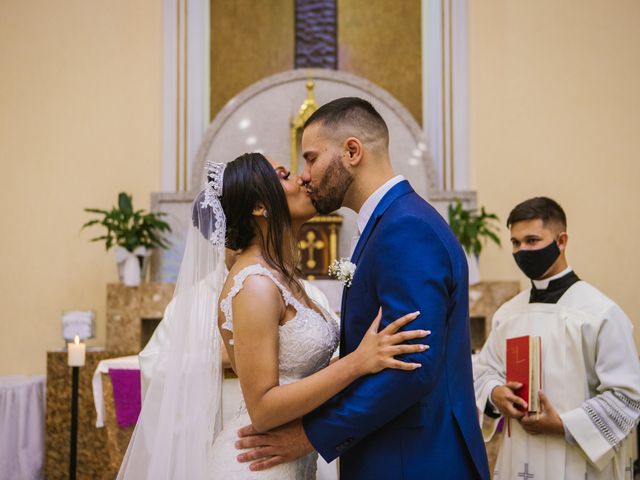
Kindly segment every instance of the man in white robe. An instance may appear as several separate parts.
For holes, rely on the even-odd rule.
[[[614,302],[590,284],[580,280],[567,263],[565,252],[568,240],[565,214],[557,203],[544,196],[525,201],[513,209],[508,220],[516,263],[532,281],[532,286],[502,306],[493,317],[492,331],[474,365],[474,384],[485,442],[493,436],[500,418],[507,417],[510,427],[510,436],[505,433],[493,475],[493,479],[577,479],[633,479],[632,445],[629,437],[640,416],[640,365],[629,318]],[[513,393],[522,385],[515,382],[506,383],[506,339],[525,335],[540,336],[542,345],[542,391],[539,395],[542,411],[539,415],[528,415],[526,402]]]

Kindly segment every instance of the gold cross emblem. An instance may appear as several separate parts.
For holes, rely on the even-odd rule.
[[[314,231],[309,230],[306,235],[306,239],[300,241],[299,245],[301,250],[308,252],[309,257],[306,263],[307,268],[311,269],[315,268],[316,264],[315,255],[315,251],[325,248],[325,244],[322,240],[318,240]]]

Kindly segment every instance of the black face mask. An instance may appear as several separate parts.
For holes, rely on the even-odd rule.
[[[524,274],[531,279],[536,280],[543,276],[546,271],[550,268],[560,255],[560,250],[555,240],[547,246],[541,249],[535,250],[521,250],[513,254],[515,261]]]

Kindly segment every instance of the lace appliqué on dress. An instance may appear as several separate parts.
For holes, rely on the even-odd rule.
[[[254,264],[246,267],[236,274],[234,278],[234,282],[232,288],[224,299],[220,301],[220,308],[225,318],[225,320],[220,327],[233,333],[233,325],[232,302],[233,298],[239,293],[243,286],[246,279],[252,275],[261,275],[266,276],[271,279],[281,292],[286,305],[292,305],[298,313],[300,310],[300,304],[293,296],[275,277],[268,269],[259,264]],[[232,339],[229,343],[233,344]]]
[[[304,305],[266,268],[259,264],[254,264],[244,268],[235,275],[233,285],[225,298],[220,301],[220,308],[224,316],[224,321],[220,327],[233,333],[233,323],[232,300],[242,290],[245,280],[252,275],[262,275],[270,278],[279,289],[286,305],[291,306],[296,310],[296,315],[279,328],[280,346],[280,371],[281,383],[288,383],[311,374],[327,365],[329,359],[338,346],[339,340],[339,326],[332,316],[322,309],[322,315],[313,309]],[[233,344],[232,338],[229,344]]]

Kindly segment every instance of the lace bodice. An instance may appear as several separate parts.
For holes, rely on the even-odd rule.
[[[259,264],[253,264],[244,268],[235,275],[232,287],[226,297],[220,301],[220,308],[224,316],[222,328],[233,332],[233,323],[232,300],[242,290],[245,280],[252,275],[261,275],[270,278],[278,288],[286,305],[293,307],[296,312],[295,316],[279,327],[279,371],[281,384],[289,383],[312,374],[327,365],[339,342],[339,327],[333,317],[318,305],[318,309],[323,312],[322,316],[315,310],[306,306],[299,300],[266,268]]]
[[[279,327],[279,381],[281,385],[293,382],[314,373],[327,365],[339,342],[339,327],[333,316],[318,306],[322,314],[315,310],[306,306],[287,289],[275,276],[271,271],[259,264],[255,264],[245,267],[234,276],[232,286],[228,293],[220,302],[220,309],[224,317],[222,327],[233,333],[234,324],[232,300],[241,290],[247,278],[252,275],[261,275],[269,278],[278,288],[286,305],[292,307],[295,311],[294,317]],[[236,458],[239,452],[235,447],[237,432],[240,428],[251,423],[245,404],[241,402],[235,415],[225,424],[222,431],[215,441],[210,453],[210,471],[212,480],[227,478],[250,480],[314,480],[316,476],[316,464],[317,456],[315,452],[293,461],[284,463],[264,471],[250,471],[248,465],[239,463]],[[255,308],[259,309],[260,305],[256,303]]]

